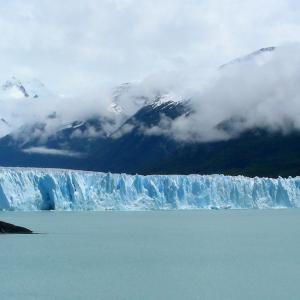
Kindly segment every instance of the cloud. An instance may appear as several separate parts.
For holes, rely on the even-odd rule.
[[[268,52],[254,56],[243,61],[238,61],[220,69],[210,84],[200,91],[194,90],[193,94],[188,96],[192,99],[191,104],[193,113],[188,116],[182,116],[173,121],[169,119],[163,118],[158,126],[148,129],[147,134],[161,134],[168,135],[178,140],[193,141],[206,141],[225,140],[236,136],[247,129],[262,128],[273,131],[280,131],[284,133],[294,129],[300,130],[300,89],[299,85],[300,77],[300,44],[293,44],[278,48],[272,52]]]
[[[166,134],[178,140],[205,141],[231,138],[242,131],[256,126],[285,131],[290,128],[299,128],[298,114],[299,90],[297,86],[299,76],[298,45],[287,46],[277,50],[272,59],[252,64],[233,65],[220,72],[217,67],[225,62],[265,46],[282,45],[293,42],[300,42],[300,3],[294,0],[247,0],[243,1],[227,0],[168,0],[164,1],[130,0],[78,0],[75,5],[73,0],[60,1],[56,0],[11,0],[2,2],[0,6],[0,54],[2,58],[0,80],[5,80],[12,75],[19,77],[38,77],[53,93],[70,95],[66,97],[50,97],[39,102],[26,99],[1,100],[1,115],[9,124],[9,130],[28,124],[42,123],[46,121],[44,128],[33,133],[44,139],[75,120],[83,120],[89,117],[99,117],[107,120],[105,127],[111,132],[144,103],[160,94],[172,94],[181,99],[192,99],[191,103],[194,113],[173,121],[163,118],[158,126],[146,130],[148,134]],[[118,116],[108,109],[113,101],[112,87],[124,82],[134,82],[128,92],[119,97],[117,103],[124,113]],[[92,128],[86,132],[94,136],[98,134]],[[230,130],[226,129],[223,122],[230,122]],[[7,133],[7,124],[0,132]],[[47,118],[55,112],[57,118]],[[125,128],[124,135],[133,128]]]
[[[129,133],[134,129],[134,125],[132,124],[125,124],[110,136],[112,139],[116,139],[120,138],[124,135],[128,134]]]
[[[78,157],[82,157],[82,154],[77,152],[67,150],[55,149],[43,147],[33,147],[25,149],[22,151],[29,154],[37,154],[48,155],[61,156]]]
[[[42,1],[32,0],[11,0],[1,2],[0,11],[0,32],[1,40],[0,47],[1,63],[1,76],[3,80],[12,75],[41,78],[52,90],[77,96],[88,89],[130,81],[139,80],[153,73],[195,66],[199,69],[217,66],[230,59],[264,46],[281,44],[300,40],[300,3],[294,0],[267,0],[262,3],[258,0],[237,1],[233,0],[186,0],[149,1],[145,0],[77,0],[75,5],[73,0],[46,0]]]
[[[16,131],[16,137],[26,142],[30,139],[38,139],[41,144],[58,131],[67,128],[66,124],[90,118],[98,118],[102,121],[96,127],[88,124],[82,129],[75,130],[71,138],[92,138],[108,136],[113,133],[112,138],[118,138],[133,131],[133,124],[121,126],[123,122],[142,106],[161,97],[172,100],[188,100],[190,113],[173,120],[162,114],[159,124],[150,128],[136,124],[145,135],[166,135],[176,140],[192,142],[203,142],[229,139],[238,136],[241,132],[253,128],[263,128],[273,131],[280,131],[284,133],[294,129],[300,129],[300,107],[299,103],[300,95],[299,83],[300,79],[300,43],[295,43],[279,47],[272,51],[260,51],[248,56],[233,61],[219,68],[207,69],[194,69],[166,71],[162,73],[154,73],[139,82],[123,85],[116,91],[109,89],[98,91],[91,91],[82,98],[52,98],[41,105],[45,99],[10,99],[3,107],[3,112],[9,111],[15,126],[23,123],[28,124],[20,131]]]

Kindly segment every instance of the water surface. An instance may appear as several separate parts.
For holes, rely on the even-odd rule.
[[[282,299],[295,300],[300,298],[299,280],[300,276],[300,210],[231,210],[227,211],[169,211],[147,212],[49,212],[32,213],[0,212],[0,219],[9,222],[28,227],[44,234],[34,235],[0,235],[0,300],[20,299],[24,300],[35,299],[169,299],[188,299],[241,300],[256,299],[271,300]]]

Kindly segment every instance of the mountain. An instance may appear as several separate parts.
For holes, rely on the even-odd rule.
[[[252,62],[259,64],[264,62],[264,60],[268,59],[276,49],[276,47],[265,47],[267,48],[262,48],[247,55],[240,57],[229,62],[220,66],[221,69],[224,68],[235,65],[238,65],[248,63],[254,63]]]
[[[42,122],[37,122],[33,124],[26,124],[20,128],[18,134],[9,134],[0,139],[0,166],[16,166],[76,169],[135,174],[189,174],[193,173],[204,174],[222,173],[229,175],[262,176],[272,177],[283,176],[295,176],[300,175],[300,133],[296,130],[286,133],[258,128],[243,130],[238,134],[227,140],[206,142],[191,142],[177,141],[170,136],[159,132],[153,134],[153,128],[159,128],[163,119],[171,121],[180,117],[188,118],[193,115],[193,107],[190,100],[181,99],[169,93],[157,90],[145,96],[142,91],[133,84],[127,83],[116,88],[113,93],[112,103],[107,109],[111,113],[74,121],[58,128],[54,133],[44,138],[40,138],[46,133],[47,123],[57,118],[55,112]],[[265,48],[223,65],[221,69],[234,65],[261,61],[274,52],[276,47]],[[17,86],[23,94],[25,99],[29,97],[36,99],[35,95],[42,95],[39,89],[29,89],[27,84],[16,81],[13,85],[7,84],[15,90]],[[229,131],[241,125],[243,120],[239,118],[235,118],[217,125],[225,131]],[[3,124],[9,126],[4,119]]]
[[[48,90],[42,82],[37,79],[25,80],[20,80],[13,76],[1,84],[0,85],[0,103],[1,107],[0,122],[0,137],[2,137],[12,133],[17,130],[22,126],[27,124],[23,123],[21,115],[24,114],[29,114],[25,111],[34,103],[43,106],[43,102],[47,101],[53,97],[58,97]]]
[[[106,138],[102,137],[86,138],[79,137],[69,138],[77,129],[73,127],[64,130],[58,138],[52,137],[44,147],[37,144],[26,145],[22,148],[14,144],[14,140],[8,136],[0,141],[0,164],[4,166],[51,167],[103,171],[148,174],[208,174],[221,173],[229,175],[238,175],[275,177],[279,176],[299,176],[300,164],[300,132],[294,132],[290,134],[272,133],[259,129],[245,132],[239,136],[228,141],[224,141],[205,143],[179,143],[170,138],[159,135],[146,135],[142,132],[142,128],[159,123],[159,114],[163,112],[168,116],[174,118],[188,112],[185,104],[166,103],[159,106],[147,106],[142,108],[119,129],[113,135],[117,135],[125,126],[132,126],[130,131],[118,137]],[[59,149],[62,153],[57,152],[51,153],[51,149]],[[82,128],[87,124],[77,124]],[[91,119],[88,123],[93,124]],[[75,155],[82,152],[82,155]]]
[[[44,98],[52,96],[52,94],[45,86],[42,82],[37,79],[34,79],[22,81],[13,76],[13,77],[2,84],[0,88],[0,100],[7,99],[12,99],[10,98],[16,99],[29,98],[27,99],[36,98]]]

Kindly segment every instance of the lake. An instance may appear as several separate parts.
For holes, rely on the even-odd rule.
[[[188,299],[241,300],[256,299],[271,300],[282,299],[295,300],[300,298],[300,210],[228,210],[122,212],[0,212],[0,220],[27,227],[42,234],[28,235],[0,235],[0,298],[5,300],[16,299],[28,300],[33,299],[131,299]]]

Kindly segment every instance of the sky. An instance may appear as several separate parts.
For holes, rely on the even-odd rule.
[[[295,0],[245,0],[241,1],[233,0],[109,0],[0,0],[0,69],[0,80],[5,80],[13,75],[22,78],[38,78],[57,93],[78,95],[90,89],[116,85],[125,82],[137,81],[152,75],[177,70],[184,72],[200,72],[222,64],[232,59],[264,47],[283,45],[289,43],[300,42],[300,2]]]

